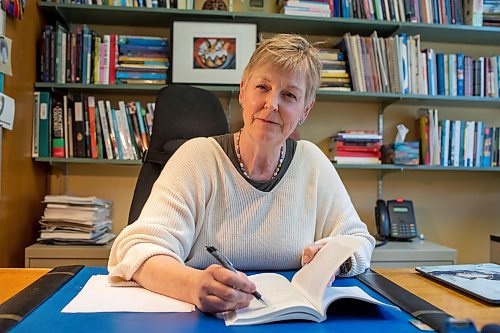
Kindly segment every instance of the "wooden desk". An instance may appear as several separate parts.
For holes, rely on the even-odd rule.
[[[433,281],[421,276],[412,269],[403,268],[405,269],[376,269],[377,272],[382,275],[442,310],[457,318],[463,319],[467,318],[473,320],[477,328],[481,330],[484,325],[492,323],[500,324],[500,307],[491,306],[473,299]],[[50,270],[49,269],[11,268],[0,268],[0,300],[0,304],[20,291]]]
[[[375,271],[419,297],[432,304],[438,308],[459,319],[469,319],[473,320],[478,330],[481,330],[484,325],[493,323],[500,324],[500,306],[487,305],[487,304],[467,296],[464,294],[420,275],[410,268],[396,269],[382,269],[376,268]]]
[[[48,272],[51,269],[36,268],[38,269],[26,268],[0,268],[0,285],[3,288],[0,288],[0,304],[1,304],[29,285]]]

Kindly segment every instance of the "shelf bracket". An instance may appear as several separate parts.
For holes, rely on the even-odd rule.
[[[381,134],[383,133],[383,129],[384,121],[383,113],[385,109],[385,106],[382,105],[379,110],[378,119],[378,130],[379,134]]]
[[[383,184],[382,180],[383,176],[383,170],[379,170],[378,175],[378,182],[377,195],[377,199],[382,199],[383,201]]]
[[[55,169],[54,175],[55,174],[57,178],[57,194],[68,194],[69,192],[69,167],[68,163],[64,163],[62,166],[60,163],[56,163],[50,162],[50,165],[53,170]],[[53,189],[49,187],[49,193],[54,193]]]
[[[402,25],[400,24],[398,24],[394,26],[394,30],[391,32],[391,36],[393,36],[397,35],[402,32]]]
[[[67,29],[71,28],[71,24],[65,15],[63,11],[63,10],[60,9],[59,6],[56,6],[55,9],[59,17],[63,22],[65,27],[69,28]]]

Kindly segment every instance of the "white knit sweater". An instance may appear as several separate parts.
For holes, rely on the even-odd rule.
[[[262,192],[251,185],[241,176],[220,146],[213,138],[195,138],[183,144],[167,163],[155,184],[138,220],[124,229],[115,240],[110,255],[108,266],[111,282],[116,285],[126,285],[135,272],[146,259],[159,254],[171,256],[191,267],[204,268],[216,262],[205,249],[204,245],[213,245],[228,257],[238,270],[283,270],[300,268],[301,256],[304,247],[314,242],[325,242],[336,235],[353,235],[364,239],[364,245],[352,258],[352,268],[348,275],[359,274],[369,267],[374,240],[354,209],[346,190],[332,164],[314,143],[299,141],[292,161],[285,175],[270,192]]]

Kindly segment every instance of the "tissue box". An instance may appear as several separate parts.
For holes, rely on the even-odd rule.
[[[394,143],[395,149],[395,159],[394,164],[409,165],[419,165],[419,142],[404,142],[400,143]]]

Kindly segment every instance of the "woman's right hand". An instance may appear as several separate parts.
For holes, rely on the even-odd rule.
[[[201,311],[214,313],[227,311],[247,307],[250,303],[253,297],[251,293],[256,290],[254,283],[250,281],[244,273],[237,274],[219,265],[212,265],[204,270],[200,270],[195,274],[193,282],[194,292],[193,299],[194,303]]]

